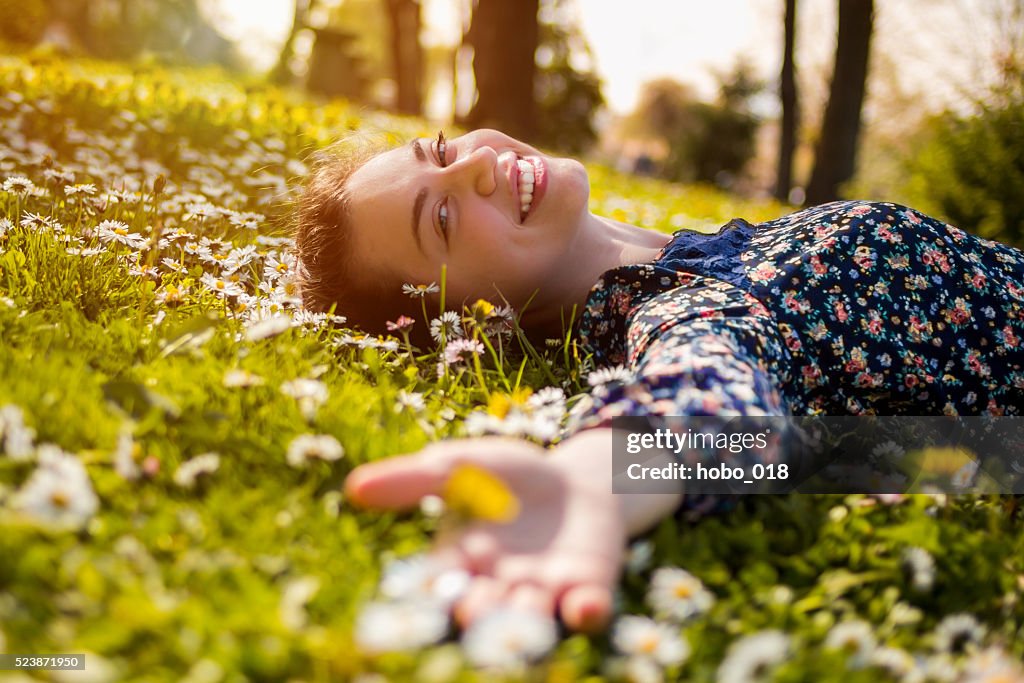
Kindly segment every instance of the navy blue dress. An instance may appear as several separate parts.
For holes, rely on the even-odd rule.
[[[595,387],[591,402],[573,429],[607,426],[615,416],[720,415],[1022,415],[1024,405],[1024,252],[968,233],[897,204],[845,201],[818,206],[757,225],[734,219],[713,236],[681,229],[653,262],[616,268],[605,273],[591,291],[577,330],[580,341],[593,352],[597,366],[623,365],[630,375]]]

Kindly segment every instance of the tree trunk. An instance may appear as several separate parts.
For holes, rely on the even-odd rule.
[[[536,107],[534,89],[535,66],[534,55],[538,45],[539,35],[538,18],[539,0],[477,0],[467,38],[474,51],[473,68],[478,98],[465,121],[470,127],[493,127],[515,137],[529,138],[536,132]]]
[[[795,74],[794,50],[796,29],[796,0],[786,0],[785,5],[784,51],[782,68],[780,78],[780,97],[782,108],[782,114],[775,196],[780,201],[787,202],[792,185],[792,162],[796,144],[796,136],[799,125],[798,95]]]
[[[290,83],[293,77],[289,63],[294,55],[294,45],[297,34],[305,27],[308,15],[314,0],[295,0],[292,26],[288,38],[283,46],[276,63],[268,77],[271,83],[284,85]]]
[[[873,18],[873,0],[839,0],[838,36],[835,63],[829,99],[815,156],[815,166],[807,189],[806,202],[813,205],[839,198],[839,186],[851,178],[854,174],[862,104],[865,93]]]
[[[423,55],[419,40],[421,25],[420,0],[386,0],[386,8],[390,26],[392,69],[397,88],[396,109],[402,114],[420,115],[422,107]]]

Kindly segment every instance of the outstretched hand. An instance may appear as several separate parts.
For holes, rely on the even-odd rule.
[[[506,524],[476,519],[441,533],[431,554],[443,566],[466,569],[473,577],[468,590],[454,606],[455,617],[464,627],[492,609],[505,606],[559,616],[569,629],[593,632],[604,628],[612,614],[612,593],[620,571],[629,526],[620,496],[612,495],[611,467],[602,453],[607,443],[602,439],[572,439],[549,452],[527,442],[509,438],[492,437],[435,443],[416,453],[360,466],[350,474],[345,485],[348,496],[358,505],[382,509],[400,509],[416,505],[426,495],[442,495],[447,479],[460,465],[473,464],[497,476],[519,500],[518,515]]]

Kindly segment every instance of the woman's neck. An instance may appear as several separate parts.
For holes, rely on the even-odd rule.
[[[558,336],[562,333],[563,321],[569,321],[575,305],[577,320],[592,288],[606,271],[623,266],[653,261],[672,238],[667,234],[592,214],[588,214],[584,225],[578,233],[572,248],[567,251],[566,260],[556,281],[547,283],[532,311],[524,311],[523,320],[525,325],[542,329],[548,334]]]

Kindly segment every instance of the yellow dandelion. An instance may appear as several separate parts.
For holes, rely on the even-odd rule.
[[[464,464],[455,468],[445,483],[442,497],[445,502],[447,509],[459,516],[472,519],[479,519],[500,523],[508,523],[517,518],[520,508],[518,499],[501,479],[485,469],[475,465]]]

